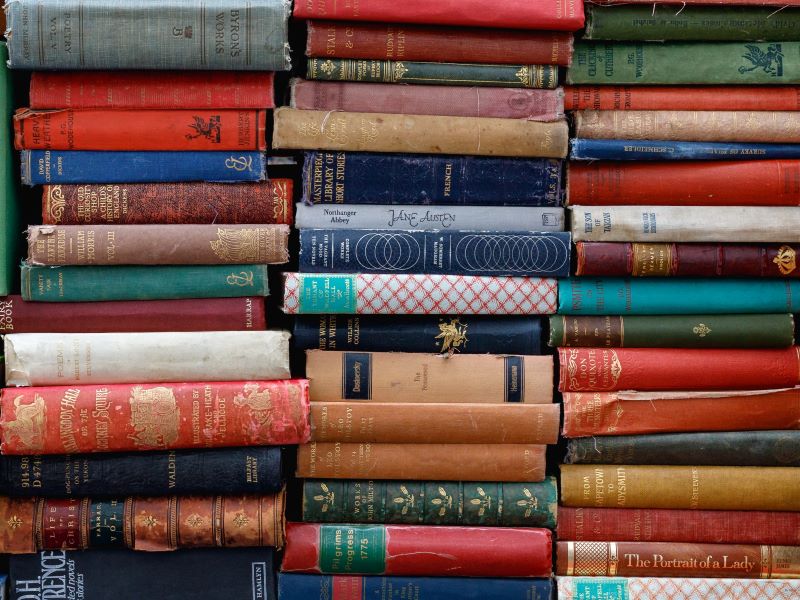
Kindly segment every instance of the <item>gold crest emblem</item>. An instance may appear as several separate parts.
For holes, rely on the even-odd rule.
[[[145,448],[166,448],[177,442],[180,417],[175,397],[171,388],[163,387],[157,387],[146,389],[141,386],[137,386],[132,389],[129,401],[131,410],[131,425],[135,432],[128,436],[138,446]]]
[[[314,500],[318,502],[322,502],[321,512],[326,513],[329,509],[335,502],[335,493],[324,483],[320,483],[320,487],[323,493],[321,494],[314,495]]]
[[[249,409],[250,417],[255,420],[257,428],[247,427],[246,432],[253,441],[259,440],[265,433],[268,434],[271,428],[273,420],[271,396],[269,389],[259,390],[259,384],[246,384],[243,389],[244,393],[239,393],[234,397],[233,402],[236,407],[245,408]]]
[[[405,515],[416,506],[416,496],[410,492],[405,485],[401,485],[400,490],[402,495],[393,499],[393,502],[398,505],[402,505],[401,514]]]
[[[252,287],[254,284],[254,273],[251,271],[242,271],[238,273],[231,273],[226,277],[226,281],[229,285],[241,287]]]
[[[697,335],[702,338],[707,336],[712,330],[708,326],[703,323],[700,323],[692,329],[693,333]]]
[[[782,275],[787,275],[793,272],[796,268],[796,253],[791,247],[784,245],[779,248],[777,255],[773,259],[773,263],[777,265],[779,270]]]
[[[438,491],[439,496],[432,499],[431,502],[434,506],[438,507],[438,514],[440,517],[445,515],[453,506],[453,498],[451,494],[450,496],[443,487],[439,486]]]
[[[200,515],[196,513],[192,513],[185,521],[188,526],[195,529],[200,527],[205,524],[205,519]]]
[[[230,263],[254,263],[265,262],[261,250],[259,230],[255,228],[235,229],[217,228],[217,240],[211,241],[210,245],[214,254],[223,261]]]
[[[524,518],[530,518],[533,512],[538,509],[538,499],[531,493],[529,489],[523,488],[524,499],[521,499],[516,502],[516,505],[521,508],[525,508]]]
[[[33,453],[42,449],[44,444],[45,410],[44,398],[38,394],[35,394],[33,402],[27,404],[23,403],[24,395],[17,396],[14,400],[14,419],[4,424],[5,433],[13,438],[17,438],[24,449]]]
[[[235,524],[237,528],[241,528],[245,526],[249,523],[250,520],[248,516],[242,512],[238,512],[233,519],[233,523]]]
[[[142,517],[141,521],[143,525],[150,529],[158,525],[159,525],[159,521],[153,515],[147,514]]]
[[[15,530],[24,524],[24,521],[16,515],[12,515],[8,520],[7,523],[10,529]]]
[[[612,379],[613,384],[616,384],[620,377],[622,372],[622,365],[620,361],[616,352],[616,351],[611,350],[611,367],[610,372]]]
[[[408,67],[407,69],[402,62],[398,62],[394,64],[392,72],[393,81],[400,81],[403,77],[408,71]]]
[[[441,347],[439,351],[442,353],[446,352],[451,354],[459,350],[461,346],[465,346],[468,340],[467,333],[467,325],[462,324],[458,318],[453,318],[450,323],[440,322],[439,326],[440,333],[434,338],[441,341]]]
[[[477,491],[479,496],[480,497],[471,499],[470,502],[471,505],[479,507],[478,516],[483,517],[487,510],[491,510],[492,502],[491,496],[487,495],[482,487],[477,487]]]
[[[324,62],[320,64],[320,70],[328,76],[330,77],[336,70],[335,64],[329,59]]]
[[[61,185],[55,185],[48,188],[46,203],[47,212],[56,224],[60,223],[65,209],[65,198]]]

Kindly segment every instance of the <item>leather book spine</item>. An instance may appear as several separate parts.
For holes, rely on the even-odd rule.
[[[449,576],[490,577],[549,577],[552,567],[552,535],[549,530],[536,528],[499,528],[397,525],[335,525],[304,523],[286,523],[286,548],[281,568],[285,572],[436,576],[446,572]]]
[[[312,443],[299,446],[296,476],[302,478],[345,479],[397,479],[421,481],[463,481],[536,482],[545,480],[545,454],[546,446],[526,444],[426,444]]]
[[[61,454],[239,446],[297,444],[309,440],[307,381],[303,380],[193,383],[153,385],[87,385],[67,387],[4,388],[1,395],[2,453],[7,454]]]
[[[800,469],[791,467],[699,466],[599,465],[561,465],[561,502],[564,506],[579,507],[651,508],[678,509],[792,511],[800,510],[800,496],[797,492],[797,479],[800,474]]]
[[[552,403],[553,360],[550,356],[477,355],[450,355],[396,352],[352,352],[309,350],[306,354],[306,376],[310,382],[310,399],[325,402],[364,400],[387,403],[516,403],[541,404]]]
[[[482,482],[339,480],[305,480],[303,486],[303,522],[362,523],[534,527],[555,528],[558,497],[556,479],[551,477],[541,482],[514,483]]]
[[[274,109],[274,72],[180,71],[34,71],[31,77],[30,90],[30,108],[43,110],[61,108],[84,109],[184,109],[188,108],[205,109]]]
[[[724,160],[737,160],[796,159],[800,158],[800,144],[761,143],[743,142],[652,140],[592,139],[571,139],[569,159],[576,161],[651,161]]]
[[[626,578],[572,577],[561,576],[557,578],[558,596],[561,600],[608,600],[607,590],[613,590],[614,598],[624,598],[628,600],[662,600],[666,598],[679,598],[683,600],[723,600],[740,597],[763,598],[793,597],[800,594],[800,580],[774,579],[769,580],[696,577],[630,577]],[[704,0],[710,4],[721,0]],[[685,2],[695,4],[701,2]]]
[[[145,224],[242,224],[255,223],[292,225],[293,207],[292,200],[293,182],[289,179],[276,179],[259,183],[189,183],[50,185],[44,186],[42,194],[42,222],[46,225],[118,224],[130,225]]]

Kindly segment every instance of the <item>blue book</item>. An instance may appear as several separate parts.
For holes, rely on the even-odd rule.
[[[800,159],[800,144],[733,143],[705,142],[622,140],[594,139],[573,139],[570,143],[570,160],[650,160],[654,161],[677,160],[747,160],[770,159]]]
[[[208,181],[233,182],[260,181],[265,179],[266,154],[258,152],[180,152],[132,152],[48,150],[27,150],[21,152],[21,180],[26,185],[49,184],[122,183]]]
[[[322,575],[279,573],[278,578],[278,600],[333,600],[340,597],[333,590],[342,588],[347,590],[346,599],[351,600],[543,600],[550,600],[553,588],[551,579],[490,578],[370,576],[356,577],[341,575]]]
[[[311,204],[384,204],[534,206],[562,206],[562,161],[553,159],[529,159],[462,156],[309,151],[305,153],[303,172],[303,202]]]
[[[368,273],[443,274],[484,276],[569,276],[571,243],[568,232],[514,232],[508,233],[465,231],[406,231],[339,229],[302,229],[300,233],[300,247],[299,268],[301,272],[324,273]]]

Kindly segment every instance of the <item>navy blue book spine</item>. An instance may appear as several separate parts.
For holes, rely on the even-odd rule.
[[[21,180],[26,185],[49,184],[172,182],[209,181],[232,182],[262,181],[265,177],[266,155],[259,152],[143,152],[130,152],[26,150],[21,152]]]
[[[611,160],[615,161],[638,160],[662,161],[667,160],[735,160],[796,159],[800,158],[800,144],[730,143],[708,142],[659,141],[591,139],[573,139],[570,143],[570,160]]]
[[[35,496],[64,498],[89,496],[98,498],[122,496],[206,495],[267,494],[276,492],[282,488],[281,448],[277,447],[254,447],[250,448],[237,448],[73,455],[0,456],[0,493],[12,496]]]
[[[385,352],[391,351],[433,353],[457,352],[475,354],[542,355],[542,320],[536,317],[436,316],[432,315],[399,317],[392,316],[320,315],[316,316],[298,316],[295,321],[293,339],[294,347],[303,350],[313,349],[343,351]]]
[[[305,153],[303,172],[303,201],[310,204],[385,204],[534,206],[561,206],[563,197],[562,186],[562,161],[551,159],[528,159],[440,155],[434,156],[399,154],[362,153],[309,151]]]
[[[570,234],[566,232],[528,232],[408,231],[339,229],[302,229],[300,233],[300,248],[299,267],[301,272],[326,273],[353,273],[444,274],[482,276],[533,276],[568,277],[570,269]]]

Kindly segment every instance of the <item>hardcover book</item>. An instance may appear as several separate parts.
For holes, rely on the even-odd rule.
[[[17,265],[19,258],[19,231],[21,230],[19,214],[18,187],[14,173],[13,132],[11,122],[14,104],[13,82],[7,67],[7,50],[6,43],[0,41],[0,114],[2,121],[0,125],[0,221],[3,225],[0,229],[0,297],[14,292]]]
[[[715,142],[655,140],[597,139],[571,139],[569,159],[579,161],[593,161],[597,160],[624,161],[632,160],[641,161],[740,160],[800,159],[800,144]]]
[[[564,600],[662,600],[667,597],[684,600],[729,600],[733,598],[748,597],[769,599],[792,598],[800,593],[800,580],[761,580],[725,578],[694,577],[631,577],[627,578],[613,577],[569,577],[561,576],[557,578],[558,584],[558,597]]]

